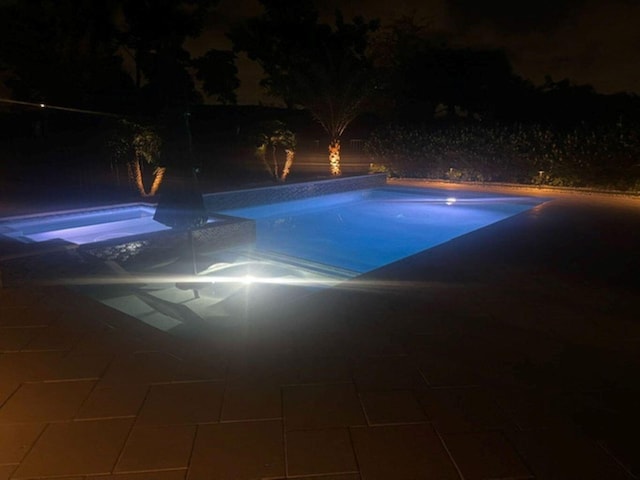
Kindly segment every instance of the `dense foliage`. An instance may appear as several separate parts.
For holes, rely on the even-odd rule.
[[[164,109],[202,101],[202,94],[196,87],[194,76],[201,81],[201,90],[224,103],[235,102],[235,89],[239,86],[233,52],[210,49],[202,57],[193,58],[191,52],[184,47],[188,38],[198,38],[204,30],[207,17],[214,14],[218,0],[160,0],[154,1],[128,0],[30,0],[0,3],[0,79],[11,91],[15,100],[81,108],[100,109],[118,113],[155,113]]]
[[[637,125],[620,123],[608,126],[589,127],[584,125],[564,129],[532,124],[517,124],[448,123],[437,126],[408,127],[396,126],[385,127],[373,133],[366,143],[366,150],[378,171],[386,171],[393,176],[451,180],[455,181],[508,182],[562,186],[608,188],[626,190],[640,190],[640,131]]]

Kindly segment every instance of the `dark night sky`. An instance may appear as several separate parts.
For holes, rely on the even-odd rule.
[[[545,75],[551,75],[555,81],[568,78],[575,84],[591,84],[600,93],[632,92],[640,95],[640,0],[435,0],[322,0],[317,2],[322,12],[329,14],[338,6],[348,19],[355,15],[381,19],[383,23],[403,15],[412,15],[433,27],[435,31],[446,32],[456,45],[505,48],[517,74],[538,84],[543,83]],[[243,17],[260,13],[258,0],[221,0],[212,22],[212,28],[202,39],[191,42],[195,54],[204,47],[229,47],[223,33],[229,24]],[[245,58],[240,58],[239,66],[242,85],[239,91],[239,103],[273,103],[273,99],[262,97],[257,83],[261,75],[260,68]]]

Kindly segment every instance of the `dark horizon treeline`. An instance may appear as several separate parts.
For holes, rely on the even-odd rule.
[[[239,83],[235,61],[238,51],[209,50],[196,59],[184,46],[186,39],[200,37],[215,16],[217,0],[166,0],[155,2],[132,0],[34,0],[26,2],[7,2],[0,6],[0,78],[16,100],[104,111],[127,115],[157,116],[172,109],[182,110],[206,100],[224,104],[234,104]],[[505,51],[459,47],[405,16],[381,27],[378,21],[371,21],[372,28],[357,41],[368,43],[357,47],[367,53],[373,87],[362,110],[397,123],[425,123],[437,118],[463,118],[485,121],[511,121],[568,124],[582,122],[640,121],[640,98],[635,93],[601,94],[588,85],[575,85],[568,78],[556,82],[549,76],[543,85],[537,86],[515,74]],[[299,17],[315,25],[319,22],[312,0],[298,4]],[[242,41],[235,25],[228,33],[236,48]],[[278,6],[278,0],[262,0],[264,5]],[[285,17],[278,26],[284,31],[288,28]],[[275,76],[263,84],[273,88]],[[287,48],[282,45],[267,48]]]

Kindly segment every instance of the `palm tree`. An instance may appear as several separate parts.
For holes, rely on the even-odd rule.
[[[255,136],[254,140],[257,145],[256,150],[256,155],[261,161],[271,176],[277,181],[284,182],[290,172],[295,156],[296,139],[295,134],[282,122],[276,121],[262,123],[259,127],[259,131]],[[285,158],[281,169],[279,159],[279,148],[284,149]],[[266,157],[269,152],[269,159]]]
[[[325,62],[315,62],[307,72],[298,72],[296,78],[299,103],[307,109],[329,136],[329,163],[331,176],[341,176],[340,155],[340,140],[344,132],[349,125],[361,112],[365,101],[370,95],[372,82],[370,72],[366,69],[347,51],[338,52],[338,58],[327,51]]]
[[[329,161],[331,175],[340,175],[340,139],[345,130],[361,111],[365,100],[371,92],[372,66],[367,54],[370,34],[378,28],[379,22],[356,17],[349,23],[345,22],[341,13],[337,10],[334,25],[319,23],[319,15],[312,1],[260,0],[265,12],[260,16],[249,19],[242,25],[233,29],[228,36],[232,41],[236,52],[245,51],[250,59],[258,62],[266,74],[262,82],[270,94],[280,98],[291,108],[297,106],[308,110],[329,136]]]
[[[166,169],[160,162],[160,156],[162,145],[161,138],[154,128],[127,120],[121,120],[120,126],[109,141],[112,153],[116,161],[126,163],[129,179],[142,197],[155,196],[162,182]],[[153,179],[150,188],[146,189],[144,178],[144,167],[151,167]]]

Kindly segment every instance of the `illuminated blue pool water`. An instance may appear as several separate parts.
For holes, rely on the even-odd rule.
[[[342,270],[341,275],[349,277],[375,269],[524,211],[543,201],[528,197],[490,196],[465,192],[456,193],[456,198],[449,197],[447,192],[414,188],[382,187],[320,196],[299,200],[222,211],[218,212],[229,216],[253,219],[256,223],[256,251],[262,255],[287,263],[301,260],[309,265],[326,266]],[[95,243],[113,239],[129,238],[169,228],[153,220],[155,206],[146,204],[130,204],[116,207],[16,218],[0,222],[0,234],[25,243],[41,242],[54,239],[61,239],[80,245]]]
[[[409,188],[380,188],[316,197],[302,200],[222,211],[227,215],[254,219],[257,224],[257,249],[266,252],[273,252],[360,273],[366,272],[443,243],[449,240],[527,210],[543,201],[527,197],[486,196],[463,193],[454,198],[440,191]]]

